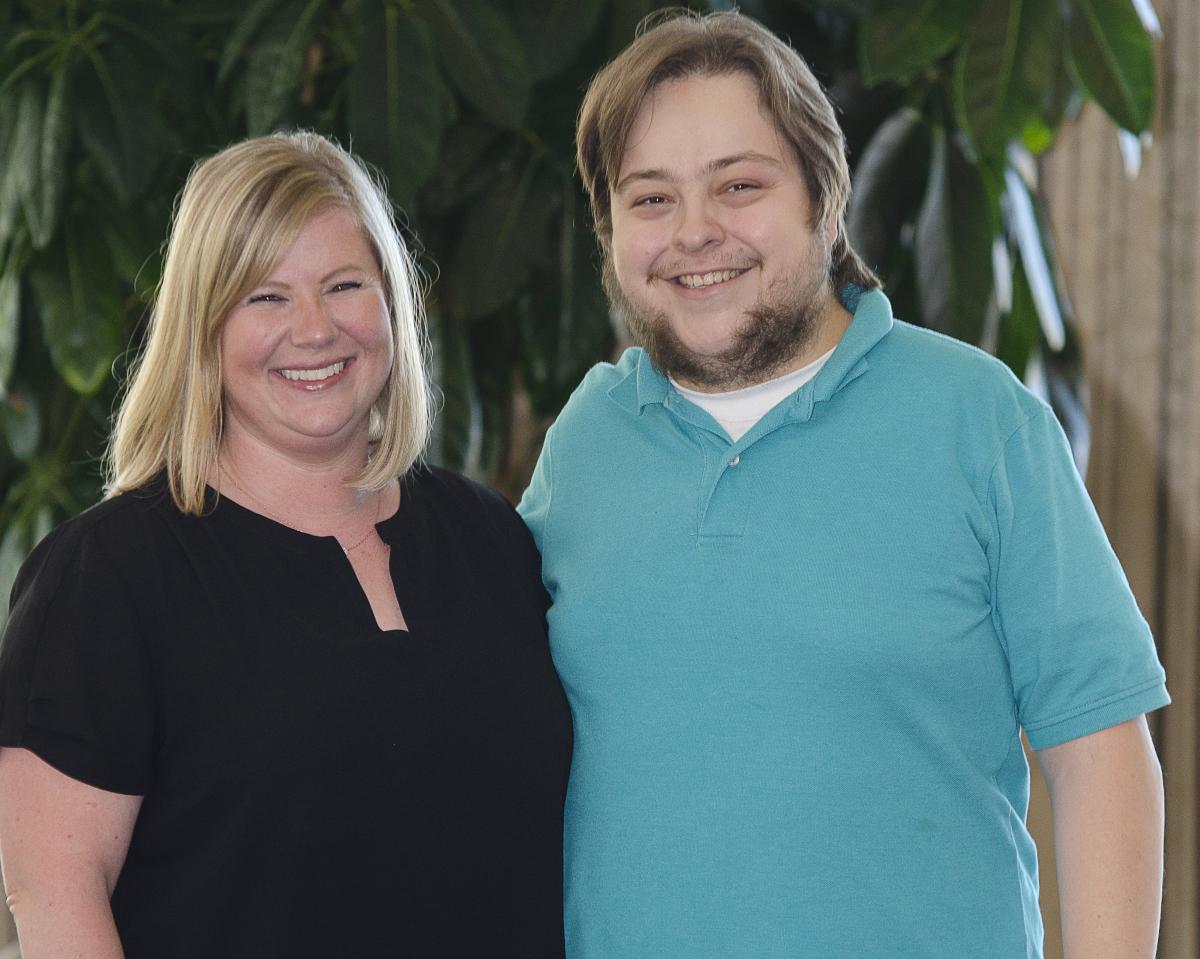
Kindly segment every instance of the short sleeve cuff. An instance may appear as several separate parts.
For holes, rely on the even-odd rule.
[[[1031,747],[1036,750],[1055,746],[1111,727],[1167,705],[1171,702],[1163,678],[1157,677],[1141,685],[1066,716],[1024,725],[1025,731]]]
[[[62,774],[90,786],[111,792],[139,796],[146,794],[149,784],[146,776],[133,768],[122,768],[107,755],[98,751],[93,747],[70,736],[58,733],[33,725],[25,725],[20,731],[12,724],[0,724],[0,747],[25,748]]]

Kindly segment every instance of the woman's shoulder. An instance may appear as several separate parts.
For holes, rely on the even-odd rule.
[[[453,471],[424,463],[413,466],[402,478],[402,500],[401,513],[405,513],[404,497],[408,497],[409,517],[431,531],[435,529],[454,534],[459,540],[476,541],[482,539],[499,540],[514,544],[524,552],[529,532],[512,504],[496,490]]]
[[[400,528],[444,555],[455,554],[463,562],[475,562],[480,557],[488,557],[485,568],[500,582],[511,584],[513,588],[526,594],[537,609],[543,613],[547,602],[540,575],[540,558],[531,533],[511,503],[496,490],[459,474],[439,467],[422,464],[410,469],[403,479]]]
[[[54,579],[67,575],[83,566],[91,567],[146,557],[148,544],[162,529],[165,515],[176,510],[164,483],[153,482],[141,488],[104,499],[63,522],[52,530],[33,548],[22,567],[22,573],[37,572],[42,576]]]
[[[489,514],[507,514],[513,512],[513,506],[496,490],[453,471],[438,466],[422,463],[413,466],[401,479],[403,492],[429,505],[458,509],[477,510]]]

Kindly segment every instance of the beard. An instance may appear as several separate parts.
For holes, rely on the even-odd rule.
[[[830,254],[828,243],[818,241],[797,273],[777,281],[768,295],[746,311],[745,319],[726,348],[714,354],[700,353],[686,346],[671,327],[666,311],[644,309],[633,302],[619,285],[610,256],[605,256],[602,273],[603,285],[613,307],[626,326],[634,342],[644,348],[655,367],[682,384],[706,392],[728,391],[764,382],[786,371],[815,340],[831,299]]]

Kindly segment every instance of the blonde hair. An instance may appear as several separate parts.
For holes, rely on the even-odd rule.
[[[347,210],[357,221],[380,266],[395,339],[395,360],[385,385],[369,416],[372,457],[353,485],[376,490],[408,469],[423,452],[430,430],[430,388],[426,370],[427,344],[420,277],[400,238],[385,191],[360,162],[329,139],[311,132],[260,136],[231,146],[194,166],[177,203],[162,276],[151,313],[146,340],[117,413],[106,459],[106,494],[110,496],[141,487],[161,473],[166,474],[172,498],[181,511],[199,515],[204,511],[206,484],[215,471],[223,427],[220,333],[226,316],[240,298],[271,274],[313,213],[333,207]]]
[[[685,9],[652,14],[640,24],[637,38],[595,76],[586,92],[576,126],[577,163],[589,198],[595,229],[606,262],[610,254],[612,231],[610,188],[617,180],[630,130],[645,100],[662,83],[676,79],[745,73],[758,85],[760,103],[794,151],[813,203],[814,224],[836,223],[837,235],[831,247],[831,278],[837,288],[850,281],[866,289],[880,286],[879,280],[852,249],[845,234],[845,215],[850,193],[850,175],[845,153],[845,141],[832,105],[804,60],[786,43],[752,19],[732,11],[701,15]]]

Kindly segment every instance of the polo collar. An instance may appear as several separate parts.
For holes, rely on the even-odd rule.
[[[846,284],[840,294],[843,304],[854,312],[852,321],[840,340],[833,354],[811,383],[811,394],[813,403],[827,400],[845,385],[869,369],[868,354],[891,330],[894,324],[890,301],[880,289],[864,290],[852,284]]]

